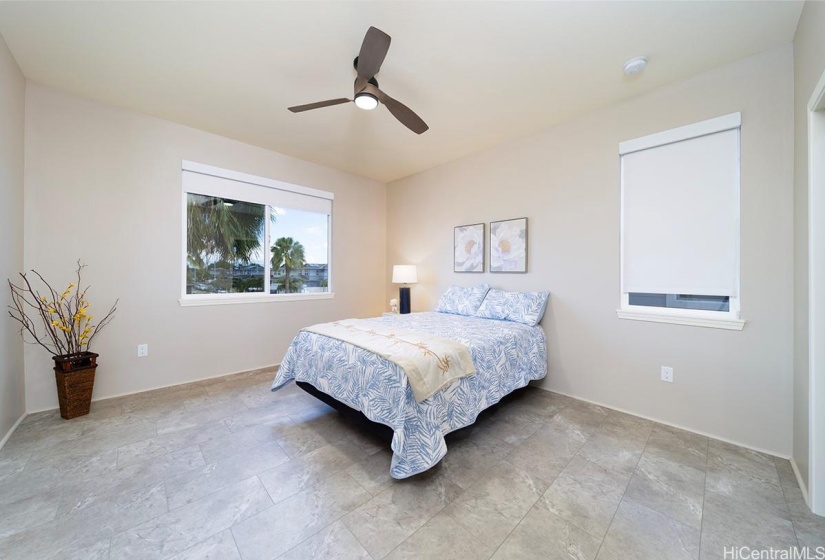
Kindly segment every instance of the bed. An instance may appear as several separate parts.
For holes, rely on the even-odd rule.
[[[420,402],[416,401],[405,373],[398,365],[376,354],[347,342],[305,330],[299,332],[287,351],[272,386],[273,392],[293,381],[310,386],[350,408],[359,411],[371,421],[388,426],[392,431],[391,447],[393,452],[390,474],[393,478],[402,479],[425,471],[438,463],[447,452],[444,435],[474,423],[480,412],[497,403],[505,396],[535,380],[545,377],[547,370],[546,340],[542,328],[511,321],[435,312],[425,312],[402,315],[388,314],[383,317],[363,320],[367,324],[390,325],[456,341],[466,345],[476,369],[474,374],[454,380],[433,395]]]

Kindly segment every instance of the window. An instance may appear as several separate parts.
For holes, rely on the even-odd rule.
[[[332,202],[332,193],[230,171],[191,162],[183,162],[183,292],[180,302],[184,305],[269,301],[331,297],[330,251]]]
[[[629,304],[633,306],[643,306],[667,308],[682,309],[695,309],[711,311],[722,311],[726,312],[730,310],[730,296],[710,296],[679,294],[663,294],[629,293]]]
[[[734,114],[620,143],[622,204],[621,209],[621,305],[617,312],[620,318],[684,324],[741,330],[745,323],[739,319],[739,191],[741,114]]]

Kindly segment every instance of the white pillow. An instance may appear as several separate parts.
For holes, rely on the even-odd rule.
[[[453,285],[449,287],[441,297],[437,305],[436,311],[439,312],[471,316],[475,315],[489,289],[489,285],[484,284],[473,287],[465,288]]]

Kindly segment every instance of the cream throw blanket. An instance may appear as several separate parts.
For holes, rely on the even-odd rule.
[[[359,319],[350,319],[311,326],[303,330],[344,341],[374,353],[400,366],[405,371],[417,403],[425,400],[454,380],[475,373],[475,369],[467,346],[449,339]]]

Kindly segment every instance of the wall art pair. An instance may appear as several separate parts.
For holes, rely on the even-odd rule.
[[[507,220],[490,222],[489,231],[489,271],[493,273],[527,273],[527,217]],[[454,227],[454,272],[484,272],[485,254],[485,223]]]

